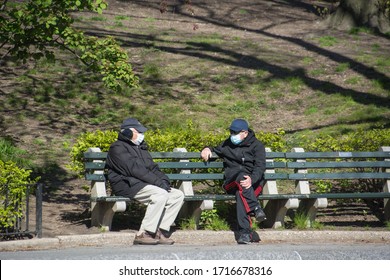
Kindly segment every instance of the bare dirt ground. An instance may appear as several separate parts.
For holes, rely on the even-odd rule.
[[[289,49],[292,55],[297,52],[304,52],[308,49],[293,42],[298,39],[307,38],[316,34],[326,35],[329,31],[321,24],[321,19],[316,15],[313,6],[313,1],[292,1],[293,4],[286,6],[274,1],[259,1],[252,11],[255,15],[249,15],[239,11],[253,5],[254,1],[230,1],[219,6],[217,1],[207,1],[208,4],[198,1],[192,1],[195,5],[188,7],[176,6],[188,13],[195,12],[191,21],[188,17],[182,18],[171,10],[160,16],[159,7],[160,1],[118,1],[110,0],[107,14],[111,16],[120,15],[129,15],[134,18],[157,17],[177,17],[177,21],[169,24],[176,24],[175,28],[200,29],[210,32],[237,32],[241,37],[250,36],[258,36],[258,40],[263,40],[265,35],[268,44],[271,49],[273,44],[283,44],[285,49]],[[76,178],[66,172],[66,160],[58,163],[61,168],[50,174],[44,174],[44,178],[50,183],[44,193],[43,212],[43,237],[51,237],[62,235],[98,233],[99,228],[90,228],[88,194],[81,186],[88,185],[86,181]],[[365,229],[384,230],[383,225],[367,206],[361,203],[357,205],[351,204],[345,206],[333,205],[319,212],[318,221],[332,229]],[[27,148],[35,137],[44,133],[54,139],[61,139],[63,130],[66,129],[67,133],[74,134],[83,130],[74,122],[61,123],[52,118],[51,125],[44,125],[33,120],[25,120],[26,125],[7,127],[4,133],[18,138],[21,129],[27,129],[29,139],[25,138],[19,140]],[[114,221],[113,229],[117,231],[135,230],[138,225],[126,220],[126,216],[121,216]],[[284,122],[288,116],[280,116],[279,119],[266,120],[261,124],[265,129],[279,126],[278,122]],[[223,26],[223,21],[214,20],[219,14],[222,20],[228,18],[230,22],[238,24],[243,27],[239,30]],[[295,129],[299,129],[305,125],[305,120],[297,120]],[[214,18],[200,22],[197,18],[206,16],[211,13]],[[338,49],[337,52],[348,56],[349,50]],[[58,154],[64,159],[69,156],[65,154]],[[256,32],[246,32],[246,29],[258,30]],[[1,124],[1,117],[0,121],[1,127],[6,127],[5,123]],[[59,116],[62,112],[57,112]]]

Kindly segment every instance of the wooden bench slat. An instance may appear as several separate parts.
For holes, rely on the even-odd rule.
[[[200,152],[150,152],[152,158],[157,159],[169,159],[173,158],[182,159],[200,159]],[[105,159],[107,156],[107,152],[85,152],[84,155],[84,159],[89,160],[97,159],[97,160],[101,159]],[[266,158],[271,159],[280,158],[284,159],[285,157],[285,153],[283,152],[266,152]],[[214,152],[212,158],[218,158],[218,157]]]
[[[184,174],[180,174],[174,173],[176,174],[165,174],[172,180],[179,180],[183,181],[194,180],[223,180],[223,177],[224,178],[222,173],[196,173]],[[286,173],[265,173],[265,179],[268,180],[284,180],[288,179],[288,174]],[[105,182],[105,176],[102,174],[85,173],[85,179],[89,181]]]
[[[290,174],[288,175],[289,179],[294,180],[311,180],[318,179],[316,180],[327,179],[390,179],[390,173],[382,172],[357,173],[349,172],[343,173],[339,172],[341,173],[298,173]]]
[[[85,179],[89,181],[104,182],[105,180],[105,176],[102,174],[96,174],[90,173],[86,173],[85,175]]]
[[[287,159],[306,159],[311,158],[315,159],[322,158],[390,158],[390,152],[381,152],[377,151],[379,152],[289,152],[285,153],[286,160]]]
[[[390,173],[378,173],[374,172],[372,173],[306,173],[296,173],[292,174],[282,173],[265,173],[265,179],[268,180],[310,180],[333,179],[390,179]],[[211,173],[192,173],[190,174],[166,174],[172,180],[179,180],[183,181],[194,180],[223,180],[223,174]],[[91,181],[105,182],[105,176],[102,174],[93,174],[87,173],[85,175],[85,179]]]
[[[106,196],[104,197],[92,197],[90,198],[91,202],[116,202],[121,201],[130,202],[131,200],[131,199],[127,197],[111,196]]]
[[[184,174],[165,174],[172,180],[179,180],[183,181],[190,180],[222,180],[223,178],[223,174],[213,173],[194,173],[186,174],[182,173]]]
[[[84,155],[84,159],[87,160],[105,160],[107,157],[107,152],[85,152]]]
[[[259,200],[279,200],[298,199],[302,200],[307,199],[316,199],[320,198],[337,199],[365,199],[386,198],[390,198],[390,193],[378,192],[371,193],[367,192],[362,193],[322,193],[300,194],[265,194],[258,197]],[[192,196],[185,196],[185,200],[190,201],[215,200],[213,201],[228,200],[235,200],[235,196],[233,195],[204,194],[195,194]]]
[[[275,158],[298,159],[302,159],[311,158],[315,159],[322,158],[390,158],[390,152],[381,152],[376,152],[289,152],[285,153],[281,152],[266,152],[266,158],[270,159]],[[200,152],[151,152],[152,157],[156,159],[167,159],[172,158],[185,159],[189,159],[200,158]],[[105,159],[107,156],[107,152],[84,152],[84,159]],[[218,158],[214,153],[214,158]]]
[[[172,180],[179,180],[183,181],[194,180],[223,180],[225,176],[221,173],[191,173],[189,174],[165,174]],[[288,174],[284,173],[265,173],[264,176],[266,180],[284,180],[288,179]]]
[[[378,161],[380,162],[372,161],[355,161],[351,162],[289,162],[287,163],[287,167],[293,169],[298,168],[304,168],[302,169],[311,168],[390,168],[390,161]]]
[[[156,163],[158,164],[160,168],[169,169],[169,168],[176,169],[188,169],[200,168],[198,169],[207,168],[223,168],[223,162],[160,162]]]
[[[168,159],[172,158],[183,159],[200,159],[200,152],[150,152],[152,158],[157,159]],[[218,157],[214,154],[213,155],[214,157]]]
[[[163,169],[192,169],[197,168],[201,169],[214,168],[223,168],[223,162],[158,162],[159,167]],[[104,170],[105,166],[105,162],[85,162],[84,166],[86,170]],[[267,162],[266,164],[266,168],[268,169],[279,168],[285,168],[287,163],[283,162]],[[389,165],[390,167],[390,163],[389,161]]]
[[[89,171],[92,170],[102,170],[102,172],[105,168],[105,162],[87,162],[84,164],[85,170]]]
[[[294,198],[297,199],[316,199],[320,198],[337,199],[363,199],[386,198],[390,198],[390,193],[386,193],[380,192],[369,193],[365,192],[366,193],[327,193],[295,194],[260,195],[258,200],[285,200]],[[214,200],[215,201],[235,200],[235,195],[217,194],[195,194],[192,196],[185,196],[185,200],[188,201]],[[122,201],[129,202],[132,200],[126,197],[110,196],[104,197],[91,197],[91,202],[113,202]]]

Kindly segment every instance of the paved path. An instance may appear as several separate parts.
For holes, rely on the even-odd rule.
[[[151,246],[117,246],[107,245],[100,247],[95,246],[91,247],[87,247],[67,248],[59,250],[20,251],[0,252],[0,259],[5,260],[390,260],[390,244],[366,243],[338,244],[332,243],[286,244],[288,243],[260,244],[242,245],[186,245],[182,244],[170,246],[169,245]]]
[[[259,245],[282,243],[292,244],[311,243],[321,244],[331,243],[343,244],[360,243],[369,243],[390,244],[390,231],[316,231],[272,230],[258,231],[262,240]],[[28,240],[6,241],[0,242],[0,252],[11,251],[39,250],[58,249],[62,249],[75,247],[94,246],[98,247],[107,245],[114,246],[133,246],[134,233],[110,232],[106,233],[83,235],[76,235],[58,236],[54,238],[43,238],[41,239],[35,238]],[[233,232],[229,231],[202,231],[178,231],[173,234],[172,238],[176,240],[176,245],[207,245],[211,246],[222,245],[236,245]]]

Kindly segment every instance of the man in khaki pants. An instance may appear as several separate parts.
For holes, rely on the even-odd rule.
[[[147,149],[147,145],[144,140],[144,132],[147,130],[137,119],[129,118],[123,121],[117,141],[110,146],[106,162],[106,167],[108,170],[108,177],[112,190],[115,195],[128,197],[147,205],[146,211],[138,233],[135,238],[134,244],[152,245],[159,244],[173,244],[174,242],[170,237],[170,227],[174,222],[183,203],[184,196],[183,192],[177,189],[171,188],[169,178],[160,170],[158,166],[153,160]]]

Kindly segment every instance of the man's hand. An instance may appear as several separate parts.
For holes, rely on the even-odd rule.
[[[163,181],[162,183],[159,187],[167,191],[168,192],[172,191],[171,190],[171,188],[169,182],[168,182],[164,180]]]
[[[211,158],[212,154],[211,150],[210,149],[206,147],[207,148],[204,148],[201,152],[201,156],[204,161],[208,161]]]
[[[246,189],[250,188],[252,185],[252,181],[250,176],[246,175],[244,175],[244,177],[245,179],[240,181],[241,188],[242,187]]]

